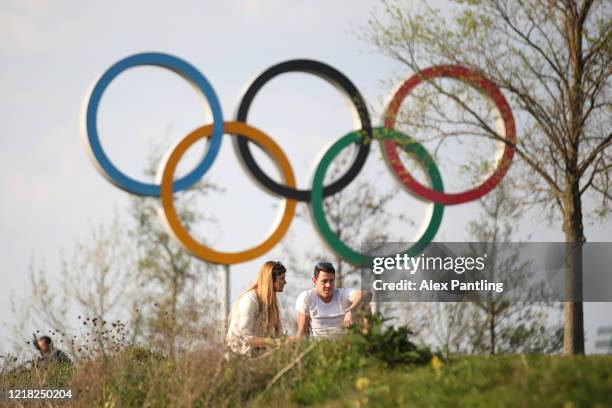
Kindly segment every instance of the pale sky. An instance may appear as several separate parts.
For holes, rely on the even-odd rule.
[[[311,58],[330,64],[350,78],[371,106],[378,107],[389,91],[381,82],[398,74],[411,74],[398,64],[378,54],[358,38],[357,31],[365,25],[377,1],[279,1],[109,1],[101,2],[5,0],[0,7],[0,108],[2,135],[0,186],[0,251],[5,279],[0,289],[0,321],[12,321],[7,295],[12,291],[23,291],[31,257],[44,258],[52,273],[57,273],[60,252],[69,255],[77,238],[87,236],[90,226],[110,222],[114,210],[125,211],[129,196],[106,181],[89,162],[80,134],[80,110],[86,92],[92,81],[114,62],[132,54],[147,51],[166,52],[187,60],[207,77],[219,97],[226,120],[232,119],[242,87],[253,77],[271,65],[293,58]],[[127,71],[114,81],[103,99],[98,121],[103,146],[116,165],[130,175],[140,179],[150,144],[160,143],[167,134],[173,142],[207,121],[198,96],[181,77],[157,68],[140,68]],[[250,112],[249,121],[269,134],[287,153],[301,188],[307,187],[309,166],[321,149],[352,129],[351,116],[341,97],[332,87],[316,78],[302,74],[286,74],[266,85]],[[217,217],[224,230],[211,238],[218,249],[237,250],[257,241],[273,223],[277,199],[259,190],[241,170],[227,136],[218,159],[207,177],[224,186],[227,193],[207,199],[205,210]],[[448,208],[437,239],[446,241],[465,241],[465,223],[476,215],[475,203]],[[562,241],[559,224],[551,227],[536,221],[537,213],[521,219],[521,233],[537,241]],[[278,249],[270,255],[232,268],[232,296],[236,296],[255,276],[260,264],[268,258],[283,258]],[[586,304],[587,349],[592,347],[597,326],[609,324],[610,304]],[[312,227],[296,220],[290,232],[292,238],[310,249],[319,245]],[[612,221],[585,227],[589,241],[609,241]],[[424,205],[407,195],[400,201],[416,219],[424,212]],[[377,150],[372,149],[367,167],[373,172],[385,170]],[[390,176],[378,182],[391,186],[394,180]],[[381,119],[372,111],[372,123],[379,124]]]

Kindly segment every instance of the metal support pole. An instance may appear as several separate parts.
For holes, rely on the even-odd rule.
[[[223,265],[222,282],[222,290],[221,292],[223,297],[222,300],[222,317],[224,332],[225,334],[227,331],[228,319],[230,311],[230,265]]]

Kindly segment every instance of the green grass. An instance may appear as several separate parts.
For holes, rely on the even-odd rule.
[[[57,389],[62,388],[69,382],[74,372],[73,367],[68,364],[61,363],[57,364],[51,364],[43,366],[34,367],[27,370],[26,369],[3,373],[0,378],[0,389],[19,389],[36,388],[32,385],[43,385],[47,388]]]
[[[344,407],[367,406],[377,407],[412,406],[443,407],[489,407],[494,406],[607,407],[612,406],[612,356],[567,357],[557,356],[534,356],[517,355],[513,356],[471,357],[453,357],[436,369],[430,365],[422,367],[397,367],[390,369],[382,365],[366,366],[325,385],[317,380],[310,380],[277,390],[259,404],[263,406],[272,401],[286,406],[307,404]]]
[[[305,405],[339,407],[371,406],[376,407],[425,406],[429,407],[490,406],[612,407],[612,356],[567,357],[559,356],[454,356],[444,360],[426,349],[417,347],[409,341],[411,333],[404,329],[384,328],[370,331],[365,337],[355,332],[338,340],[315,343],[302,342],[285,347],[265,357],[253,360],[225,359],[219,349],[207,349],[172,359],[140,347],[128,347],[111,357],[82,361],[74,369],[64,365],[12,373],[3,373],[0,377],[0,389],[19,388],[72,388],[77,396],[74,406],[107,407],[253,406],[257,407],[300,406]],[[37,406],[49,406],[41,401]]]

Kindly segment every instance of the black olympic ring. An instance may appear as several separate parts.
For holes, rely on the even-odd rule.
[[[342,190],[355,179],[364,165],[368,155],[373,136],[370,117],[364,99],[353,83],[344,75],[333,67],[317,61],[304,59],[297,59],[280,63],[270,67],[252,81],[244,93],[236,113],[236,120],[246,123],[249,108],[257,93],[265,83],[279,74],[291,72],[301,72],[316,75],[331,84],[347,98],[354,108],[353,113],[354,117],[360,121],[364,136],[355,144],[359,147],[347,171],[339,178],[323,189],[323,196],[328,197]],[[274,194],[287,198],[310,203],[312,190],[301,190],[278,183],[265,174],[256,162],[249,147],[250,140],[240,137],[233,137],[233,145],[245,170],[253,176],[255,181],[262,187]]]

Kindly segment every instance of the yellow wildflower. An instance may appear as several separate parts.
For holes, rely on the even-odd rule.
[[[435,371],[438,376],[440,375],[442,370],[443,364],[442,360],[437,356],[434,355],[431,360],[431,366]]]
[[[355,383],[355,387],[357,390],[361,390],[366,388],[370,385],[370,381],[368,378],[364,377],[360,377],[358,378],[357,378]]]

